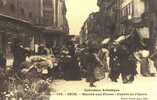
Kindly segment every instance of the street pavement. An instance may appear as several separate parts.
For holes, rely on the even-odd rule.
[[[53,88],[50,100],[66,100],[64,99],[71,100],[93,100],[105,100],[103,99],[110,100],[157,100],[157,76],[155,77],[142,77],[141,75],[137,75],[135,78],[135,81],[132,83],[127,84],[123,84],[121,80],[121,77],[119,78],[117,83],[113,82],[111,82],[109,78],[106,78],[95,83],[96,87],[89,87],[89,83],[87,83],[85,79],[83,79],[79,81],[72,81],[58,80],[54,80],[51,85],[52,89]],[[9,66],[12,65],[13,60],[12,59],[8,59],[7,61],[7,65]],[[138,66],[137,70],[140,71]]]
[[[106,78],[95,83],[96,87],[89,87],[89,83],[87,83],[85,79],[83,79],[80,81],[71,81],[59,80],[55,80],[52,84],[52,88],[54,88],[54,90],[52,93],[51,99],[49,100],[64,100],[65,98],[68,100],[89,100],[87,99],[94,100],[105,100],[103,99],[110,100],[157,100],[157,77],[143,77],[139,75],[138,74],[135,78],[135,80],[133,83],[125,84],[122,83],[122,82],[120,77],[117,83],[115,83],[110,81],[110,79]],[[78,99],[79,98],[81,99]]]

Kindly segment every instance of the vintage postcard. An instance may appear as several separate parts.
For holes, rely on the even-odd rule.
[[[0,100],[81,100],[156,100],[157,94],[157,87],[156,89],[157,81],[157,0],[0,0]]]

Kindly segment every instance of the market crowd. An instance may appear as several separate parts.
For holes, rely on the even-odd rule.
[[[72,42],[74,41],[69,41],[57,52],[51,48],[51,49],[42,44],[37,48],[39,49],[37,53],[33,53],[30,49],[26,48],[23,47],[22,42],[16,40],[12,48],[12,52],[14,57],[12,70],[18,75],[21,76],[22,72],[21,72],[24,67],[23,65],[26,64],[27,66],[27,58],[28,58],[33,55],[38,55],[42,56],[42,55],[46,56],[50,55],[56,59],[56,63],[55,67],[54,64],[52,68],[53,69],[47,68],[47,73],[48,75],[43,74],[42,78],[47,79],[45,78],[52,77],[52,79],[55,79],[62,78],[68,81],[71,80],[81,80],[81,78],[86,78],[87,80],[85,81],[89,82],[91,87],[95,87],[94,82],[101,80],[107,77],[109,77],[111,81],[116,82],[118,82],[118,80],[120,76],[121,75],[123,83],[129,83],[134,81],[134,78],[136,74],[140,74],[145,77],[154,77],[156,72],[154,70],[156,66],[155,65],[156,62],[152,60],[154,60],[156,56],[156,54],[152,55],[150,55],[148,47],[149,43],[148,39],[142,39],[143,45],[141,43],[141,39],[139,42],[139,38],[136,34],[131,35],[123,35],[119,38],[126,37],[126,41],[125,38],[122,41],[118,42],[116,40],[112,41],[113,40],[108,38],[107,43],[105,43],[98,47],[98,46],[92,44],[81,44],[83,45],[77,44],[77,45]],[[6,70],[6,60],[2,53],[0,55],[0,64],[1,70]],[[137,67],[138,63],[140,66],[140,72],[137,72]],[[42,67],[46,67],[44,63]],[[154,69],[153,70],[152,65],[154,65]],[[52,53],[53,50],[53,55]]]
[[[59,49],[53,48],[49,45],[43,44],[38,45],[38,50],[35,52],[28,48],[25,48],[20,40],[16,39],[12,45],[11,49],[13,56],[13,64],[12,69],[14,73],[23,78],[23,72],[27,77],[27,73],[34,68],[38,72],[43,73],[39,76],[44,79],[51,78],[53,80],[60,78],[67,80],[67,81],[72,80],[80,80],[85,77],[89,83],[91,87],[95,87],[94,83],[99,80],[101,80],[107,77],[113,82],[117,82],[121,74],[122,80],[124,84],[133,82],[135,78],[135,75],[140,74],[144,77],[154,77],[156,73],[157,65],[156,56],[157,58],[157,54],[155,51],[152,55],[150,52],[150,40],[147,38],[141,38],[140,35],[141,30],[145,29],[145,25],[144,27],[143,24],[133,25],[128,32],[128,34],[124,34],[113,38],[108,37],[103,40],[99,46],[90,41],[88,43],[76,44],[72,39],[67,40],[65,44]],[[0,70],[5,72],[6,68],[6,59],[2,53],[0,53]],[[32,74],[34,75],[30,77],[35,77],[36,74]]]

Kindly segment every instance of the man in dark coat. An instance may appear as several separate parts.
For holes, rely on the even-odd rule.
[[[80,80],[81,78],[80,74],[80,70],[78,66],[77,60],[74,53],[72,52],[74,51],[70,52],[69,48],[65,47],[64,47],[61,52],[61,66],[63,70],[64,75],[64,79],[67,80]]]
[[[14,44],[12,46],[12,51],[14,59],[13,60],[13,68],[14,72],[18,73],[17,74],[21,71],[22,67],[21,69],[21,65],[26,59],[28,50],[27,52],[26,48],[25,50],[20,40],[15,40]]]
[[[109,54],[110,58],[110,62],[109,65],[111,70],[110,71],[109,78],[110,76],[111,81],[116,82],[117,82],[117,80],[120,74],[120,65],[118,57],[118,53],[117,49],[119,49],[115,46],[117,45],[112,45],[112,47],[110,49],[110,53]]]
[[[118,50],[118,57],[120,65],[120,71],[122,75],[123,84],[124,83],[132,82],[134,80],[134,76],[136,73],[136,65],[134,60],[133,53],[129,51],[129,49],[126,45],[122,44],[121,45]]]
[[[123,83],[133,82],[132,81],[134,80],[134,76],[136,73],[136,65],[135,60],[133,56],[133,52],[131,52],[126,44],[120,44],[116,47],[117,46],[113,46],[110,50],[110,64],[111,70],[109,76],[110,77],[112,81],[117,82],[117,78],[118,80],[120,73],[122,76]]]

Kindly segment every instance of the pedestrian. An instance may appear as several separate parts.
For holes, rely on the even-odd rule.
[[[95,75],[95,70],[98,64],[99,64],[101,63],[97,60],[96,56],[97,52],[97,48],[95,46],[91,45],[91,47],[90,45],[88,49],[87,60],[87,82],[91,83],[90,84],[89,86],[91,87],[95,87],[94,83],[98,80],[96,78]]]
[[[151,73],[151,68],[155,66],[152,66],[150,65],[151,61],[150,59],[151,57],[148,45],[149,45],[149,39],[142,39],[144,40],[140,42],[143,42],[142,45],[143,43],[143,47],[140,49],[139,50],[139,51],[135,53],[136,58],[138,61],[139,63],[140,61],[140,74],[145,77],[154,76],[155,75],[152,71]]]
[[[110,60],[109,55],[109,47],[111,39],[112,38],[106,38],[101,42],[102,46],[102,47],[98,53],[98,56],[100,54],[99,58],[102,59],[103,65],[105,68],[106,72],[109,72],[110,71],[109,64],[109,58]]]
[[[124,42],[114,45],[111,47],[109,55],[110,55],[110,68],[111,68],[109,76],[111,80],[111,81],[116,82],[120,75],[121,73],[123,83],[127,83],[132,82],[134,81],[134,77],[136,74],[136,65],[133,55],[132,51],[130,51],[128,46],[126,46],[128,45],[124,43],[126,43],[124,40]]]
[[[117,80],[120,74],[120,65],[118,57],[118,50],[116,49],[118,49],[117,45],[112,44],[110,48],[109,56],[110,58],[109,65],[110,67],[109,78],[112,80],[110,81],[117,82]]]
[[[81,72],[82,77],[86,78],[87,76],[87,62],[88,64],[87,60],[88,50],[86,44],[82,44],[80,47],[79,53],[78,54],[79,60],[79,64]]]
[[[19,39],[15,39],[13,44],[12,47],[13,58],[14,56],[13,61],[13,68],[14,72],[17,72],[15,73],[20,74],[20,72],[22,68],[21,69],[21,64],[26,61],[26,58],[28,54],[28,51],[23,47],[22,43]]]
[[[127,83],[132,82],[134,81],[134,77],[136,74],[136,65],[134,57],[132,52],[130,52],[129,47],[128,48],[125,44],[121,44],[118,49],[118,57],[119,61],[120,71],[122,78],[123,83]]]
[[[100,73],[100,79],[106,78],[105,77],[105,73],[106,75],[109,71],[110,70],[108,64],[108,62],[109,58],[108,60],[109,52],[106,48],[102,47],[98,52],[98,59],[102,66],[99,67],[101,71],[99,71]]]
[[[61,53],[61,61],[60,59],[61,63],[60,61],[61,68],[63,72],[63,78],[68,81],[71,80],[80,80],[81,78],[80,71],[77,61],[77,57],[76,59],[75,53],[71,53],[67,47],[65,46],[66,47],[62,48]]]
[[[75,54],[75,48],[74,44],[72,40],[68,40],[70,41],[67,41],[66,46],[69,51],[69,53],[73,58]]]

